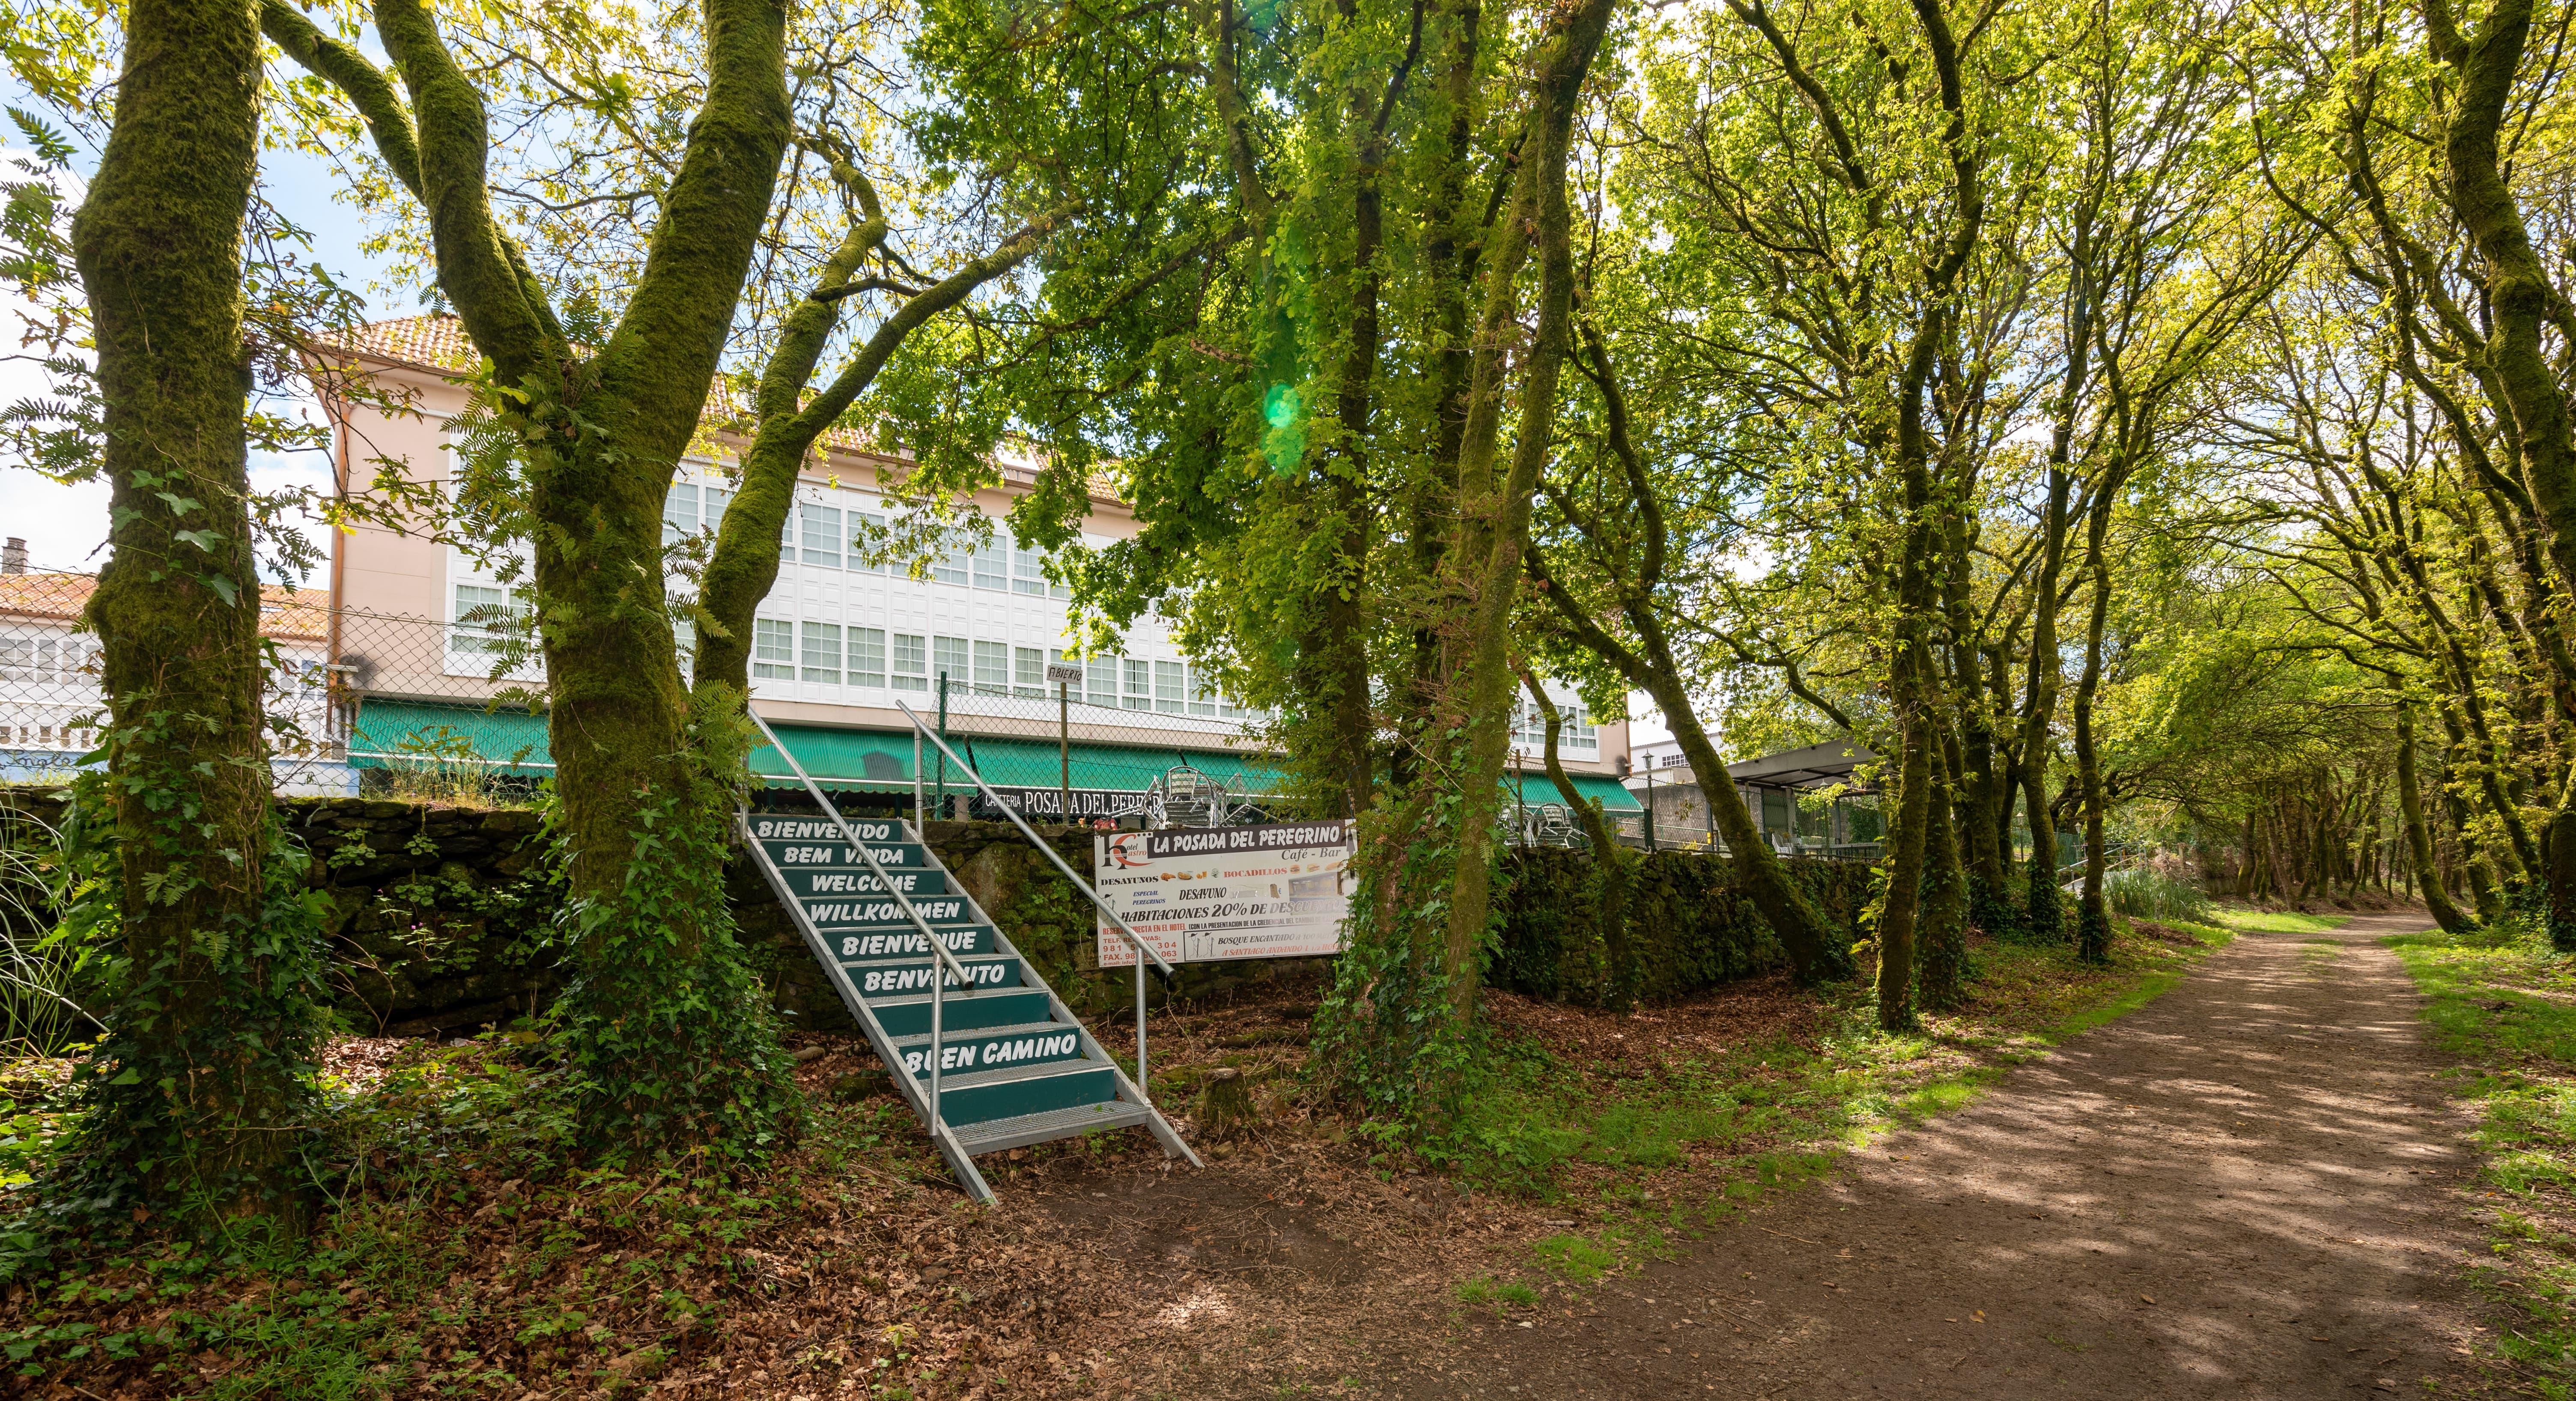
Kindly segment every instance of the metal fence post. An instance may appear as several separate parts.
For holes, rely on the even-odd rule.
[[[1059,681],[1060,807],[1059,820],[1066,823],[1071,823],[1069,763],[1069,694],[1068,683]]]

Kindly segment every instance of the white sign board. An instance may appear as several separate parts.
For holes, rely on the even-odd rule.
[[[1049,661],[1045,666],[1045,681],[1051,684],[1059,683],[1074,686],[1082,686],[1085,682],[1085,666],[1080,662]]]
[[[1170,963],[1331,955],[1340,951],[1351,891],[1350,861],[1355,844],[1355,823],[1341,820],[1204,829],[1170,829],[1095,836],[1095,888],[1134,931]],[[1099,964],[1122,968],[1136,962],[1134,951],[1105,916],[1099,922]]]

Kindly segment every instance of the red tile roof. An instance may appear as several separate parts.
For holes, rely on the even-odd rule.
[[[434,371],[453,378],[473,373],[482,359],[456,316],[443,314],[383,320],[360,326],[337,348],[361,360]],[[732,456],[748,443],[748,435],[735,426],[747,423],[751,406],[727,383],[719,379],[703,412],[697,449]],[[901,468],[909,455],[889,455],[870,447],[865,431],[843,425],[827,430],[818,444],[830,453],[867,460],[862,464]],[[1034,466],[1007,462],[1000,464],[1004,485],[1024,488],[1034,483],[1038,471]],[[1096,472],[1090,486],[1095,499],[1119,503],[1118,484],[1109,472]]]
[[[37,621],[69,625],[78,621],[98,583],[95,575],[32,571],[22,574],[0,574],[0,620]],[[328,636],[329,602],[325,593],[311,589],[290,590],[280,585],[263,585],[261,635],[280,640],[322,641]]]

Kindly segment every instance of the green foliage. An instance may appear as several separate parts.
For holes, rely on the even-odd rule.
[[[845,1176],[918,1178],[926,1164],[888,1151],[901,1108],[816,1109],[794,1164],[757,1173],[700,1158],[631,1169],[576,1165],[578,1088],[539,1038],[514,1032],[465,1046],[409,1049],[372,1087],[326,1086],[316,1160],[331,1177],[330,1209],[307,1240],[253,1230],[208,1245],[182,1241],[40,1258],[25,1251],[26,1232],[0,1236],[0,1277],[29,1291],[0,1342],[6,1375],[33,1387],[102,1356],[202,1381],[202,1396],[318,1401],[491,1391],[512,1376],[513,1362],[454,1346],[457,1331],[504,1337],[526,1350],[514,1367],[523,1380],[599,1385],[609,1359],[650,1345],[672,1350],[723,1327],[734,1301],[771,1283],[749,1245],[788,1222],[800,1229]],[[633,1325],[641,1311],[650,1336],[620,1337],[605,1320]],[[597,1253],[609,1243],[629,1247],[623,1260]]]
[[[2022,935],[2034,943],[2049,944],[2063,943],[2067,938],[2056,851],[2035,846],[2028,862],[2026,877],[2027,890],[2021,925]]]
[[[121,936],[120,895],[106,775],[86,771],[76,782],[63,825],[62,859],[53,896],[64,917],[60,937],[80,951],[79,976],[89,1001],[104,1010],[104,1033],[73,1076],[74,1118],[54,1147],[59,1162],[41,1187],[49,1212],[63,1220],[149,1217],[137,1202],[175,1203],[189,1224],[229,1239],[259,1228],[244,1218],[300,1219],[305,1172],[274,1175],[256,1157],[246,1162],[216,1150],[225,1134],[270,1135],[300,1162],[316,1139],[318,1102],[310,1076],[326,1026],[320,931],[324,898],[306,882],[310,858],[271,810],[264,825],[263,898],[255,909],[194,933],[190,950],[165,950],[145,963]],[[177,870],[177,849],[200,835],[190,826],[174,823],[145,829]],[[152,778],[127,767],[119,779],[132,786]],[[164,898],[180,898],[176,882],[160,886]],[[167,802],[186,790],[171,783]]]
[[[1635,854],[1625,912],[1636,996],[1650,1001],[1678,997],[1786,964],[1786,956],[1757,911],[1739,891],[1730,861],[1706,854],[1660,851]],[[1501,902],[1501,930],[1489,974],[1492,984],[1533,996],[1597,1006],[1609,1005],[1613,991],[1606,943],[1590,891],[1600,878],[1598,865],[1586,851],[1541,848],[1512,851],[1504,858],[1513,886]],[[1849,941],[1867,896],[1874,867],[1860,862],[1799,860],[1785,865],[1819,913]]]
[[[612,894],[575,894],[557,916],[560,936],[573,958],[574,977],[557,1009],[557,1044],[566,1058],[589,1141],[612,1157],[702,1145],[746,1158],[764,1155],[781,1142],[792,1088],[774,1014],[739,949],[722,886],[730,823],[750,727],[738,714],[718,707],[716,714],[692,717],[689,753],[673,765],[674,787],[642,795],[623,887]],[[560,864],[567,867],[578,857],[578,838],[549,816]]]
[[[2149,868],[2106,871],[2103,889],[2105,903],[2111,911],[2128,917],[2162,922],[2181,921],[2207,924],[2214,919],[2214,906],[2198,881]]]
[[[2544,1394],[2576,1388],[2576,1072],[2576,970],[2553,952],[2539,928],[2517,926],[2446,935],[2436,930],[2388,939],[2429,1001],[2424,1012],[2440,1052],[2455,1062],[2458,1088],[2478,1110],[2483,1177],[2497,1208],[2489,1223],[2489,1254],[2471,1269],[2482,1291],[2517,1318],[2493,1343]]]
[[[1396,802],[1386,795],[1360,825],[1358,876],[1334,981],[1315,1018],[1314,1068],[1327,1091],[1357,1111],[1365,1131],[1382,1142],[1434,1147],[1453,1129],[1484,1034],[1478,1023],[1456,1013],[1456,980],[1479,978],[1491,950],[1491,932],[1467,969],[1454,970],[1445,963],[1449,889],[1457,858],[1456,820],[1465,803],[1457,795],[1433,793],[1409,800],[1418,812],[1408,818],[1395,813]]]

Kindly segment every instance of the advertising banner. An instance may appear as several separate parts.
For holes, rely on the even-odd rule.
[[[1170,829],[1096,835],[1094,885],[1106,902],[1170,963],[1330,955],[1340,950],[1342,925],[1348,913],[1355,823],[1338,820],[1204,829]],[[1135,962],[1134,952],[1105,916],[1099,922],[1099,964],[1123,968]]]

